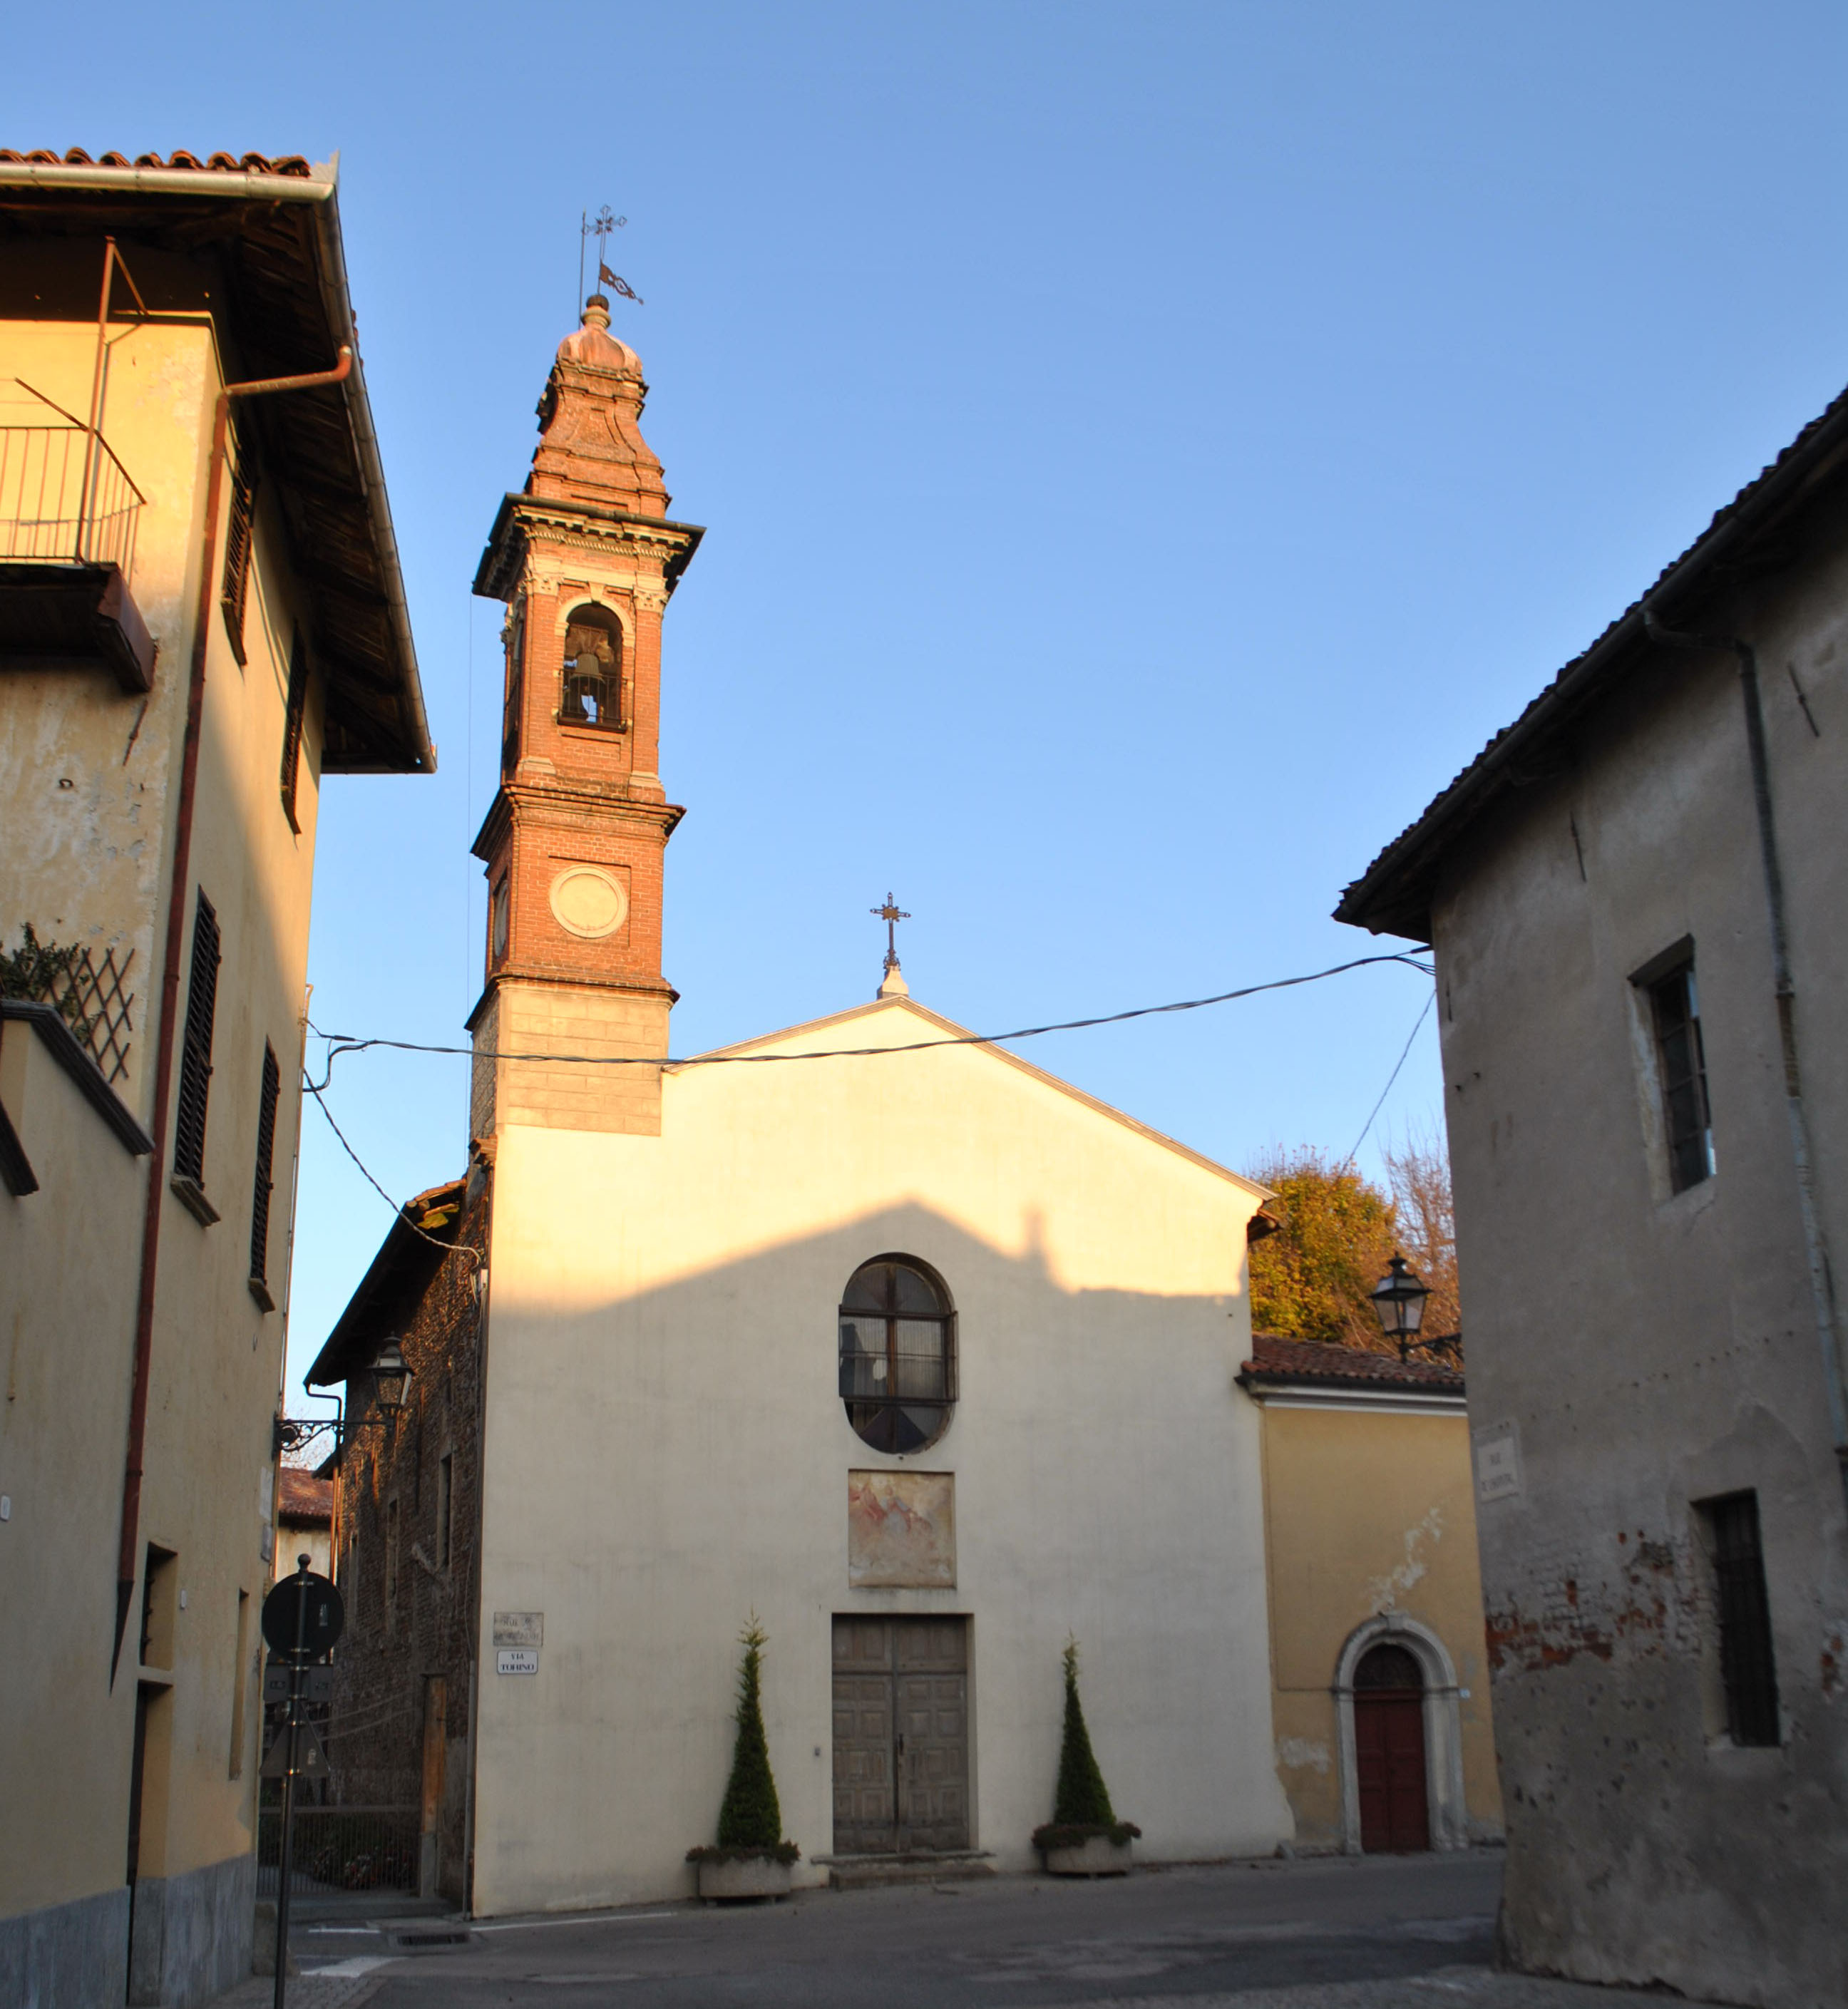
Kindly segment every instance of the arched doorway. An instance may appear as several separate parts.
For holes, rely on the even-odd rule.
[[[1371,1647],[1360,1658],[1353,1676],[1353,1729],[1361,1847],[1363,1852],[1408,1852],[1431,1848],[1424,1721],[1424,1680],[1417,1658],[1403,1645],[1384,1641]]]

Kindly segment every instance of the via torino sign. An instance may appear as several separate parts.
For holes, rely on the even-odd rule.
[[[498,1650],[496,1658],[497,1674],[500,1675],[537,1675],[539,1664],[539,1652],[536,1649],[504,1649]]]

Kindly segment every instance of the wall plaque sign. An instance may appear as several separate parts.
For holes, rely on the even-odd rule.
[[[1487,1504],[1497,1500],[1519,1496],[1523,1492],[1523,1477],[1517,1428],[1512,1422],[1487,1426],[1473,1433],[1476,1487],[1479,1502]]]
[[[544,1613],[535,1611],[495,1611],[492,1615],[492,1640],[495,1648],[538,1648],[543,1646]]]
[[[954,1474],[922,1472],[859,1470],[849,1472],[849,1582],[851,1588],[954,1588],[956,1581]]]
[[[498,1649],[496,1658],[497,1674],[502,1675],[536,1675],[538,1670],[539,1654],[536,1649]]]

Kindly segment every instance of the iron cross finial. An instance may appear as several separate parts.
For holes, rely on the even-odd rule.
[[[889,944],[884,966],[888,973],[899,966],[899,959],[896,950],[896,923],[912,917],[908,912],[896,907],[893,894],[889,890],[884,905],[868,910],[872,915],[885,921],[888,927]]]

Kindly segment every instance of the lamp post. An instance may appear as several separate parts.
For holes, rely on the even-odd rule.
[[[1447,1340],[1423,1341],[1418,1337],[1429,1288],[1396,1251],[1390,1260],[1388,1272],[1370,1295],[1385,1336],[1396,1343],[1402,1362],[1408,1361],[1410,1352],[1416,1347],[1448,1344]]]

